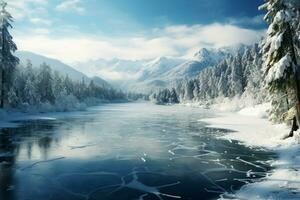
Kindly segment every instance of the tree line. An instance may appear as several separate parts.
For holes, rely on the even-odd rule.
[[[67,76],[62,76],[56,71],[52,71],[51,67],[45,63],[37,68],[33,67],[30,61],[28,61],[27,66],[20,66],[16,67],[13,73],[10,87],[7,93],[7,107],[23,109],[26,108],[30,109],[34,107],[42,107],[45,109],[54,105],[56,109],[60,111],[65,111],[71,109],[75,109],[78,107],[83,106],[83,103],[87,105],[94,105],[102,101],[108,101],[126,99],[130,97],[126,94],[110,87],[98,86],[93,80],[89,81],[82,79],[82,81],[74,81]]]

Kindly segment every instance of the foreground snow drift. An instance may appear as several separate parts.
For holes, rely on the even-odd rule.
[[[268,176],[259,182],[248,184],[241,188],[241,190],[234,194],[234,198],[241,199],[253,199],[257,200],[262,199],[300,199],[300,160],[299,133],[294,138],[290,138],[286,140],[282,140],[283,136],[289,133],[289,128],[284,125],[272,125],[265,117],[265,112],[268,106],[266,103],[265,105],[261,105],[250,108],[246,108],[238,112],[221,113],[218,117],[202,120],[211,124],[210,127],[214,127],[230,129],[236,131],[222,137],[222,139],[233,140],[237,140],[248,146],[264,148],[278,152],[279,159],[273,162],[272,164],[275,168]]]

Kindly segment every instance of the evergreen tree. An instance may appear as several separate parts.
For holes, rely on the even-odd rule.
[[[24,91],[25,97],[23,101],[23,103],[30,105],[35,105],[39,104],[40,99],[39,95],[38,95],[35,87],[35,83],[29,79],[28,78],[25,84]]]
[[[168,102],[173,103],[179,103],[178,95],[177,94],[175,89],[173,87],[170,93],[170,101]]]
[[[292,119],[293,123],[292,130],[290,136],[293,136],[293,131],[298,129],[297,125],[300,121],[299,117],[300,111],[299,113],[300,92],[299,87],[300,81],[299,66],[297,62],[297,56],[295,48],[296,41],[300,39],[297,36],[296,31],[293,25],[294,23],[294,19],[297,15],[295,12],[293,1],[287,0],[266,0],[266,3],[259,7],[268,11],[264,18],[269,24],[267,35],[263,46],[264,60],[264,70],[266,77],[265,79],[272,96],[273,94],[271,115],[273,119],[279,121],[283,120],[286,121],[283,117],[287,112],[288,117],[286,119],[291,119],[291,115],[293,115]],[[286,102],[287,106],[287,110],[282,108],[282,102]],[[280,94],[285,94],[282,98]],[[291,108],[290,112],[287,111]]]
[[[53,82],[52,71],[50,67],[47,64],[43,63],[40,68],[40,71],[38,75],[37,81],[37,85],[38,93],[40,94],[40,98],[41,102],[46,103],[53,103],[55,102],[55,98],[53,92],[53,87],[52,89]]]
[[[59,73],[56,70],[54,73],[52,88],[53,92],[55,98],[57,98],[60,94],[65,88],[63,84],[63,80]]]
[[[0,108],[4,108],[5,101],[7,101],[9,88],[11,88],[11,81],[13,72],[15,68],[19,61],[20,60],[11,53],[16,52],[17,48],[16,44],[12,41],[12,37],[7,29],[12,28],[11,24],[12,20],[12,16],[6,10],[7,3],[2,1],[0,3],[1,10],[0,11],[0,42],[1,50],[0,57],[1,61],[0,65],[1,75],[1,91]]]

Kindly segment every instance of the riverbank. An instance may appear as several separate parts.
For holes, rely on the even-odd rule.
[[[91,104],[85,104],[82,106],[73,106],[70,108],[64,107],[64,109],[61,109],[61,107],[49,106],[48,109],[44,107],[33,107],[29,109],[23,110],[25,109],[17,110],[19,109],[7,110],[1,110],[0,108],[0,128],[9,128],[16,127],[20,124],[19,121],[32,120],[55,120],[55,119],[64,117],[68,116],[72,116],[77,113],[87,111],[92,108],[106,104],[124,103],[128,103],[132,101],[126,100],[115,100],[113,101],[103,101]]]
[[[297,133],[295,137],[284,140],[282,138],[289,133],[289,127],[282,125],[274,125],[268,121],[266,113],[269,104],[265,104],[252,107],[245,108],[239,111],[231,112],[226,112],[214,109],[214,113],[217,113],[217,117],[208,119],[200,120],[209,123],[209,127],[230,129],[236,131],[221,137],[220,139],[233,140],[239,141],[245,145],[250,147],[261,148],[277,152],[278,154],[278,159],[271,161],[271,164],[275,169],[269,173],[266,177],[259,182],[251,183],[244,186],[232,196],[233,198],[240,199],[251,199],[255,200],[274,199],[300,199],[300,156],[299,133]]]

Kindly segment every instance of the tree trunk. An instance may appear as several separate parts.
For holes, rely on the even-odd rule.
[[[4,87],[5,82],[4,77],[5,79],[4,70],[5,69],[1,69],[1,97],[0,108],[3,109],[4,107],[4,102],[5,96],[4,98],[5,93],[4,89],[5,91],[5,85]]]
[[[295,65],[294,80],[295,83],[294,84],[296,95],[296,103],[295,107],[296,111],[296,116],[294,116],[293,121],[293,123],[289,137],[293,137],[294,133],[295,130],[296,132],[299,128],[300,124],[300,85],[299,87],[300,82],[299,78],[300,76],[300,72],[298,68],[299,67],[297,61],[296,55],[294,47],[294,43],[292,35],[293,35],[292,32],[290,25],[287,26],[287,31],[289,32],[291,37],[290,40],[291,44],[290,44],[292,48],[291,49],[291,53],[292,61]]]
[[[4,32],[2,27],[1,31],[2,41],[1,41],[2,43],[1,48],[2,46],[1,53],[1,67],[0,65],[1,69],[1,97],[0,108],[2,109],[4,108],[5,94],[5,76],[4,61],[5,57],[4,59],[4,54],[3,52],[5,47],[4,40]]]

